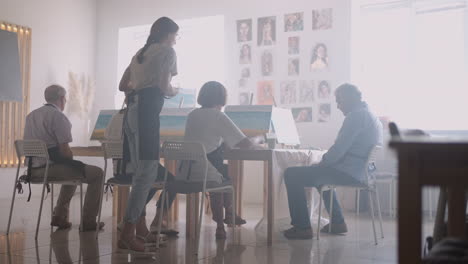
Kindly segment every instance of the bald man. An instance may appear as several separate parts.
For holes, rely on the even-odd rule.
[[[79,161],[73,160],[73,154],[69,146],[72,141],[72,137],[71,130],[72,126],[70,122],[63,112],[66,104],[66,90],[62,87],[58,85],[52,85],[47,87],[44,93],[46,104],[30,113],[26,118],[24,133],[24,140],[41,140],[45,142],[47,146],[50,160],[48,174],[48,180],[66,180],[81,179],[88,184],[83,210],[83,224],[80,228],[81,231],[89,231],[96,230],[97,225],[96,218],[99,208],[100,195],[102,194],[102,185],[103,171],[98,167],[85,164]],[[64,229],[70,228],[72,224],[68,221],[70,201],[75,192],[77,186],[71,185],[62,185],[55,209],[54,210],[51,225]],[[31,177],[33,182],[42,181],[45,169],[45,161],[37,158],[32,161]],[[104,222],[99,223],[99,229],[103,228]]]

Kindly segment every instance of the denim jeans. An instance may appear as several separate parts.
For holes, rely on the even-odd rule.
[[[318,165],[313,166],[295,167],[287,168],[284,174],[285,183],[287,190],[289,208],[291,219],[291,225],[300,228],[310,228],[311,226],[304,187],[314,187],[319,188],[324,185],[331,184],[358,185],[363,185],[358,180],[347,174],[332,168]],[[344,223],[344,218],[342,214],[342,210],[336,197],[336,193],[333,190],[333,206],[332,219],[333,223]],[[327,210],[330,214],[330,191],[324,191],[323,196],[324,203]]]

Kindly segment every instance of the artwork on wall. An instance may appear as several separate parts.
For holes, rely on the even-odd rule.
[[[293,36],[288,38],[288,54],[291,55],[295,55],[299,54],[300,48],[300,37],[296,36]]]
[[[258,46],[268,46],[275,45],[276,41],[276,18],[275,16],[271,16],[269,17],[263,17],[258,19],[258,23],[257,40]]]
[[[321,80],[323,81],[319,81],[318,84],[317,95],[318,99],[328,100],[331,99],[331,87],[329,82],[325,80]]]
[[[304,104],[309,104],[313,102],[314,100],[314,83],[313,81],[309,81],[301,80],[299,83],[299,103]]]
[[[280,100],[281,104],[291,105],[292,104],[296,104],[296,96],[297,92],[296,81],[283,81],[282,83],[281,81],[280,92]]]
[[[244,68],[242,68],[241,73],[241,78],[245,78],[247,79],[251,77],[251,75],[250,68],[246,67]]]
[[[332,14],[333,12],[332,8],[326,8],[328,9],[314,10],[312,12],[312,26],[313,30],[322,30],[331,29],[332,27],[333,22],[333,18]]]
[[[300,108],[292,108],[291,111],[292,111],[293,117],[296,123],[313,122],[312,109],[311,107],[302,107]]]
[[[296,13],[286,14],[284,17],[284,30],[285,32],[302,31],[304,27],[304,13],[302,12],[298,13]]]
[[[239,94],[239,105],[250,105],[250,99],[251,93],[247,92],[242,92],[240,93]]]
[[[261,56],[261,70],[262,76],[271,76],[273,73],[274,66],[273,63],[273,54],[271,50],[264,50]]]
[[[243,44],[242,46],[241,44],[239,55],[239,63],[242,64],[251,64],[251,46],[248,44]]]
[[[238,42],[244,42],[251,41],[252,39],[252,19],[244,19],[242,20],[238,20],[237,23],[237,38]]]
[[[288,75],[291,76],[298,76],[300,73],[300,61],[298,57],[294,58],[289,58],[288,61]]]
[[[327,46],[323,43],[318,43],[313,47],[312,52],[310,66],[310,70],[313,71],[320,71],[325,70],[329,68],[329,56]]]
[[[329,103],[319,104],[318,118],[318,122],[321,123],[329,122],[331,114],[331,104]]]
[[[262,105],[274,105],[274,82],[272,81],[261,81],[257,83],[257,104]]]

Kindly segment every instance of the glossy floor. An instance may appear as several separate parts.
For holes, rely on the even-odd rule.
[[[78,233],[79,200],[74,198],[71,207],[71,218],[74,224],[70,230],[52,230],[48,225],[50,221],[50,209],[45,207],[38,240],[34,240],[34,234],[38,208],[37,202],[26,203],[22,198],[17,200],[10,237],[5,235],[9,208],[9,199],[0,200],[0,263],[20,264],[33,263],[151,263],[257,263],[262,264],[289,263],[293,264],[306,263],[357,263],[361,264],[374,263],[396,263],[396,219],[384,218],[385,239],[379,239],[379,244],[374,246],[371,222],[367,214],[357,215],[351,212],[346,214],[349,232],[346,236],[322,235],[320,240],[294,241],[285,240],[279,233],[275,234],[273,246],[268,247],[263,233],[255,232],[255,224],[260,219],[261,207],[245,205],[245,215],[249,224],[235,230],[234,236],[230,229],[226,240],[215,240],[215,226],[208,215],[204,220],[201,235],[200,249],[197,257],[193,253],[194,241],[185,237],[184,208],[181,204],[181,215],[177,227],[181,232],[179,238],[169,240],[166,247],[162,249],[154,256],[131,256],[120,251],[116,246],[118,235],[115,222],[111,215],[111,201],[106,202],[103,208],[103,221],[107,224],[96,241],[94,232]],[[154,209],[148,208],[148,217],[154,216]],[[431,230],[428,224],[426,231]]]

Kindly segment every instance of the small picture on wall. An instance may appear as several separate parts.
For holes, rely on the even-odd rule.
[[[296,36],[292,37],[289,37],[288,40],[288,54],[291,55],[295,55],[299,54],[300,48],[300,37]]]
[[[251,93],[247,92],[241,92],[239,95],[239,105],[250,105],[250,97]]]
[[[300,73],[300,63],[299,58],[289,58],[288,61],[288,75],[291,76],[298,76]]]
[[[237,36],[238,42],[244,42],[251,41],[252,39],[252,19],[244,19],[242,20],[238,20],[237,23]]]
[[[241,78],[245,78],[247,79],[251,77],[251,75],[250,68],[246,67],[244,68],[242,68],[241,73]]]
[[[314,100],[314,83],[313,81],[309,81],[301,80],[299,83],[299,103],[305,104],[309,104],[313,102]]]
[[[323,123],[328,122],[330,121],[331,111],[331,104],[327,103],[325,104],[321,104],[319,105],[318,120],[319,123]]]
[[[312,108],[310,107],[304,107],[302,108],[293,108],[291,109],[293,116],[294,119],[296,123],[311,122],[313,121],[312,110]]]
[[[264,50],[261,56],[261,70],[262,76],[271,76],[273,73],[273,66],[274,68],[273,61],[273,54],[271,50]]]
[[[259,81],[257,85],[257,104],[260,105],[274,105],[274,82],[272,81]]]
[[[317,91],[318,99],[329,100],[331,97],[331,89],[330,84],[328,81],[324,80],[318,82],[318,87]]]
[[[296,13],[286,14],[284,17],[284,22],[285,32],[302,31],[304,27],[304,22],[303,18],[304,16],[303,12],[299,12],[301,13]]]
[[[263,17],[258,19],[258,30],[257,32],[258,36],[257,40],[258,46],[268,46],[275,45],[276,41],[276,18],[275,16],[271,16],[269,17]]]
[[[297,91],[296,85],[296,81],[283,81],[282,83],[281,81],[280,94],[280,100],[281,104],[285,104],[288,105],[292,104],[296,104],[296,89]]]
[[[312,52],[310,66],[310,70],[313,71],[320,71],[325,70],[329,68],[329,58],[327,46],[323,43],[318,43],[313,47]]]
[[[239,55],[239,63],[242,64],[251,64],[251,46],[248,44],[243,44],[242,46],[241,44]]]
[[[248,79],[246,78],[243,78],[239,79],[238,85],[240,89],[246,89],[248,85]]]
[[[328,9],[314,10],[312,12],[312,26],[313,30],[324,30],[331,29],[332,27],[333,22],[333,18],[332,14],[333,12],[332,8],[326,8]]]

